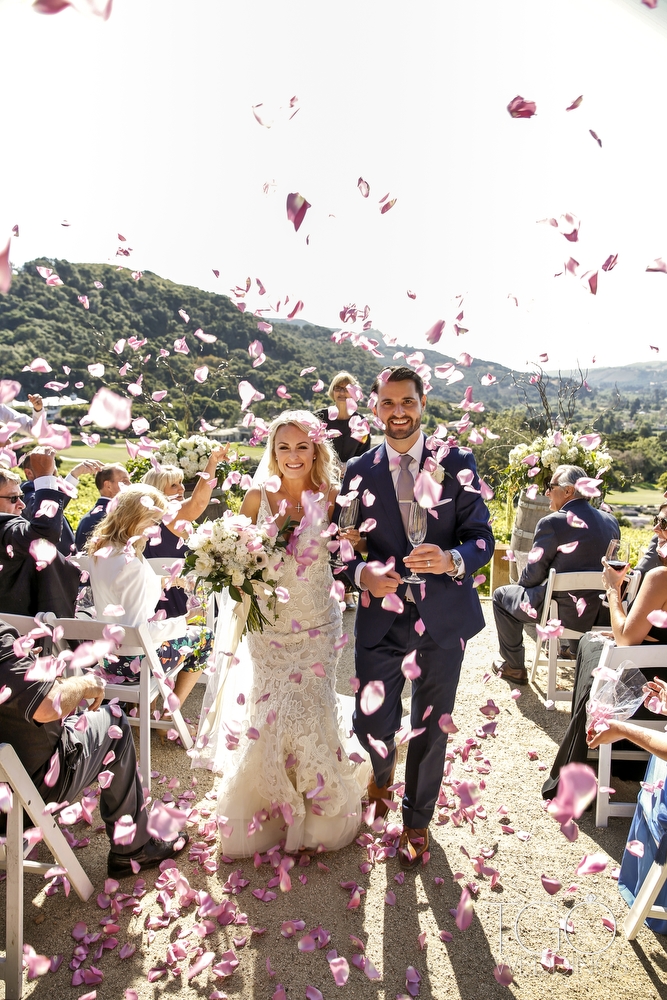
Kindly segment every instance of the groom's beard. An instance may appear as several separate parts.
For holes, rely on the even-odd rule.
[[[412,436],[420,430],[421,422],[421,415],[413,420],[408,419],[408,423],[404,423],[399,426],[394,426],[390,417],[385,427],[385,434],[387,438],[397,440],[403,440]]]

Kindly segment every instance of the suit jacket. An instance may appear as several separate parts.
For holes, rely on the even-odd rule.
[[[412,592],[426,630],[438,645],[444,648],[459,646],[485,627],[478,595],[472,585],[472,575],[490,560],[495,544],[489,521],[489,512],[479,493],[479,481],[473,456],[462,449],[452,448],[440,464],[445,472],[441,501],[435,509],[437,516],[429,515],[425,542],[439,545],[443,549],[458,548],[465,563],[466,578],[459,582],[444,574],[425,574],[425,586],[413,585]],[[390,556],[395,557],[397,573],[409,575],[402,559],[411,549],[405,533],[385,447],[383,443],[360,457],[351,460],[347,467],[342,492],[349,492],[351,479],[361,475],[361,483],[357,486],[360,496],[367,490],[376,497],[370,508],[361,503],[358,523],[373,517],[378,523],[367,535],[368,560],[386,563]],[[360,600],[355,625],[357,640],[364,647],[372,647],[382,639],[393,623],[397,613],[382,609],[380,601],[368,593],[369,605]],[[472,490],[464,490],[456,476],[465,469],[473,472]],[[353,580],[356,567],[362,561],[360,557],[349,564],[347,575]],[[424,439],[420,469],[429,453]],[[403,600],[407,585],[401,584],[397,595]]]
[[[73,617],[80,575],[79,570],[58,551],[54,560],[42,570],[37,570],[35,561],[29,550],[31,543],[37,539],[46,539],[56,545],[61,537],[65,495],[58,490],[42,489],[35,493],[36,510],[46,500],[55,501],[57,505],[55,513],[50,516],[41,516],[32,523],[20,515],[0,514],[0,613],[31,615],[48,611],[54,612],[58,617]]]
[[[22,491],[25,504],[24,517],[32,522],[40,505],[36,500],[34,482],[30,481],[26,481],[23,485]],[[68,556],[72,553],[75,539],[72,529],[66,517],[63,514],[62,521],[61,536],[56,544],[59,552],[64,556]],[[63,498],[63,510],[66,508],[71,498],[65,494],[60,494]]]
[[[519,580],[519,586],[523,587],[533,608],[540,612],[544,600],[547,578],[550,569],[554,567],[557,573],[592,571],[601,571],[601,558],[605,555],[609,540],[621,537],[618,522],[613,515],[595,508],[584,498],[570,500],[563,508],[544,517],[537,524],[532,548],[541,548],[544,552],[539,560],[526,566]],[[575,603],[567,594],[562,594],[559,603],[559,616],[563,626],[583,632],[590,629],[595,623],[600,606],[597,596],[590,592],[572,591],[575,596],[584,596],[588,605],[580,618],[577,614]],[[568,511],[586,524],[585,528],[571,526],[567,521]],[[559,547],[575,541],[579,544],[573,552],[559,552]]]
[[[82,551],[88,539],[97,525],[106,516],[107,508],[111,498],[100,496],[94,508],[83,516],[77,528],[75,538],[75,543],[77,551]]]

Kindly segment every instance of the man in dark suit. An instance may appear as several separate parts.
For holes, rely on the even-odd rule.
[[[528,562],[517,584],[498,588],[493,594],[493,608],[501,656],[493,665],[494,672],[517,684],[527,684],[523,638],[523,624],[534,624],[542,610],[549,571],[553,567],[557,573],[599,571],[610,540],[621,537],[618,522],[613,515],[592,507],[588,500],[577,492],[576,483],[587,476],[582,468],[563,464],[553,472],[549,488],[552,513],[539,520],[536,528],[532,551],[537,558]],[[572,597],[568,594],[560,595],[559,616],[564,627],[581,632],[587,631],[595,624],[601,605],[597,595],[585,592],[586,607],[580,616],[577,611],[576,598],[584,595],[574,592]]]
[[[36,449],[26,455],[22,463],[23,470],[27,480],[23,485],[23,500],[25,507],[22,515],[27,519],[32,521],[38,508],[36,503],[35,488],[36,473],[33,467],[32,459],[34,454],[39,453],[42,449]],[[86,460],[75,465],[64,481],[76,489],[79,476],[85,473],[95,474],[104,466],[99,460]],[[63,516],[62,521],[61,536],[57,544],[58,551],[64,556],[70,555],[74,550],[74,534],[66,516]],[[70,498],[69,494],[63,493],[63,510],[69,505]],[[53,474],[56,474],[54,462]]]
[[[32,651],[18,657],[15,644],[19,634],[0,619],[0,686],[6,694],[0,705],[0,731],[2,741],[11,744],[45,802],[75,802],[86,787],[96,781],[100,772],[106,771],[107,782],[100,781],[100,812],[110,843],[107,865],[108,875],[113,878],[132,876],[137,870],[157,867],[161,861],[175,857],[189,841],[187,833],[170,842],[151,836],[130,726],[124,714],[117,718],[110,706],[103,704],[106,682],[90,670],[73,677],[50,679],[44,669],[39,671]],[[78,717],[74,714],[83,699],[93,701],[90,709]],[[117,840],[116,824],[124,818],[128,836]],[[110,734],[112,724],[121,732],[117,739]],[[0,812],[0,833],[4,833],[4,817]]]
[[[480,604],[470,577],[493,556],[494,541],[473,458],[469,451],[433,441],[436,451],[432,457],[420,427],[426,400],[421,377],[412,368],[400,367],[383,371],[372,388],[378,399],[372,409],[386,427],[384,443],[348,463],[342,493],[356,490],[362,498],[360,521],[371,517],[377,524],[367,533],[367,563],[359,555],[348,564],[348,574],[362,590],[355,626],[355,658],[358,683],[353,729],[372,760],[374,778],[368,790],[378,816],[385,816],[391,799],[396,757],[395,734],[401,723],[401,695],[404,683],[403,662],[410,655],[415,668],[404,667],[412,677],[411,725],[415,732],[408,749],[402,810],[404,827],[399,846],[399,858],[404,868],[415,865],[428,847],[428,825],[433,814],[442,779],[447,738],[444,715],[453,711],[465,643],[485,626]],[[429,509],[425,541],[411,550],[407,537],[407,522],[417,479],[426,463],[433,468],[433,478],[442,484],[442,495]],[[371,682],[384,684],[384,701],[376,711],[364,715],[364,689]],[[425,582],[407,586],[403,579],[410,571],[419,574]]]
[[[103,465],[95,474],[95,484],[100,496],[95,506],[83,516],[76,530],[75,543],[77,551],[82,551],[88,539],[97,525],[106,515],[108,503],[119,493],[121,485],[130,486],[130,478],[124,466],[120,464]]]
[[[54,452],[52,448],[42,447],[34,450],[31,456],[35,478],[35,518],[30,522],[21,515],[25,505],[22,499],[22,481],[18,475],[0,469],[0,613],[33,615],[50,610],[60,617],[73,617],[79,581],[79,571],[58,551],[39,552],[39,543],[45,541],[56,547],[61,537],[65,494],[59,490],[55,473]]]

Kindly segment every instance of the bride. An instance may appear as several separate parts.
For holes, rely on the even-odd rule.
[[[354,840],[361,821],[361,795],[368,781],[368,764],[356,765],[348,757],[339,701],[335,691],[336,666],[339,657],[342,616],[339,601],[331,592],[333,580],[325,542],[338,489],[332,484],[335,466],[332,449],[323,435],[325,427],[307,411],[285,411],[271,423],[267,442],[268,472],[278,490],[271,493],[263,484],[248,491],[240,511],[259,524],[275,517],[278,527],[290,519],[296,525],[279,584],[289,592],[289,599],[275,610],[261,606],[270,623],[262,632],[248,633],[235,651],[232,633],[241,631],[237,604],[228,615],[221,613],[216,645],[215,668],[204,703],[193,764],[223,772],[218,792],[218,816],[223,853],[229,857],[246,857],[284,843],[287,852],[309,849],[337,850]]]

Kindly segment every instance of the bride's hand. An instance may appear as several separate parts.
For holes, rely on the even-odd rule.
[[[354,549],[358,551],[358,548],[362,541],[362,539],[359,531],[355,528],[350,527],[342,529],[339,532],[340,537],[346,539],[351,544]]]

